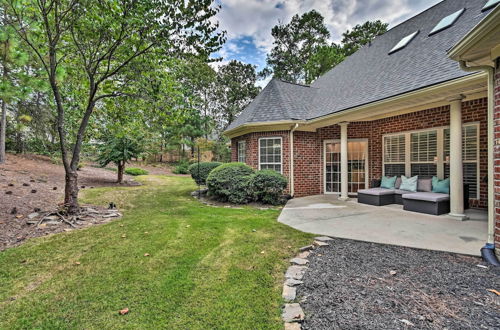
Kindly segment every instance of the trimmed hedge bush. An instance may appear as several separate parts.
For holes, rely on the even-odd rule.
[[[256,172],[252,176],[250,184],[255,199],[262,202],[266,204],[277,205],[283,203],[283,191],[287,186],[288,181],[286,177],[275,171],[271,170],[261,170]]]
[[[149,172],[145,170],[140,168],[136,168],[130,167],[131,168],[126,168],[125,171],[126,174],[136,176],[141,175],[145,175],[149,174]]]
[[[223,163],[217,162],[201,162],[200,164],[196,163],[189,166],[189,171],[192,177],[195,181],[196,183],[200,185],[204,185],[206,184],[206,180],[211,171],[221,165]]]
[[[185,160],[180,160],[182,161],[179,161],[172,171],[175,174],[189,174],[189,161]]]
[[[217,167],[211,171],[206,180],[209,195],[220,201],[226,202],[227,201],[237,204],[244,204],[253,200],[253,193],[251,189],[250,184],[254,170],[246,164],[240,163],[227,163]]]

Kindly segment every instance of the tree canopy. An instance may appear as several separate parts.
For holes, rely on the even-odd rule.
[[[281,22],[272,28],[272,36],[274,37],[273,48],[267,56],[267,67],[261,72],[262,76],[272,75],[276,78],[295,83],[304,83],[309,84],[341,62],[361,47],[371,41],[377,36],[386,32],[388,24],[378,21],[369,21],[355,26],[352,31],[348,30],[342,34],[343,39],[340,44],[329,42],[330,34],[324,22],[323,16],[313,9],[301,16],[297,15],[293,16],[290,22],[285,24]]]
[[[77,168],[86,131],[95,108],[106,98],[126,96],[136,80],[137,71],[132,68],[140,67],[143,73],[149,69],[145,64],[161,62],[172,57],[181,57],[187,54],[204,57],[219,49],[224,40],[224,34],[218,31],[218,26],[212,20],[218,9],[210,0],[113,0],[107,1],[75,0],[5,0],[10,25],[24,43],[37,58],[50,86],[57,114],[57,126],[62,160],[66,174],[65,204],[69,213],[78,212],[78,201]],[[67,129],[66,117],[71,117],[78,128],[74,131]]]
[[[387,31],[388,24],[384,23],[379,20],[374,21],[368,21],[362,24],[356,25],[352,30],[348,30],[342,34],[343,38],[341,42],[343,45],[343,49],[345,56],[349,56],[355,52],[361,47],[369,43],[376,37],[383,34]]]
[[[308,76],[304,66],[308,61],[311,55],[315,53],[322,47],[327,45],[330,34],[324,23],[324,17],[318,12],[313,10],[300,16],[295,14],[288,24],[280,23],[273,28],[271,33],[274,38],[273,47],[271,51],[267,56],[267,71],[277,78],[296,83],[311,80]]]

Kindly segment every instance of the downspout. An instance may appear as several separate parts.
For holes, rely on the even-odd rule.
[[[291,197],[294,197],[294,146],[294,132],[299,126],[298,122],[291,128],[290,133],[289,139],[290,151],[290,168],[289,172],[290,178],[289,177],[290,187],[290,193]]]
[[[486,246],[481,249],[482,254],[484,259],[489,259],[488,256],[495,255],[494,251],[495,213],[494,186],[494,125],[494,87],[495,71],[493,67],[485,65],[469,67],[464,60],[460,60],[459,63],[460,67],[463,71],[470,72],[484,71],[488,74],[487,113],[487,138],[488,142],[487,146],[488,150],[488,170],[487,174],[488,182],[488,237]],[[494,264],[499,262],[495,259],[487,260]],[[485,257],[485,252],[489,255]]]

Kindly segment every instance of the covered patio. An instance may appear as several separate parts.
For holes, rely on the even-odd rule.
[[[337,195],[318,195],[291,199],[283,209],[278,221],[301,231],[322,235],[371,242],[450,252],[471,255],[480,256],[480,250],[487,238],[488,227],[487,210],[470,209],[466,210],[468,221],[457,221],[446,215],[436,216],[404,211],[401,205],[374,206],[357,203],[356,199],[350,199],[346,201],[339,200]]]

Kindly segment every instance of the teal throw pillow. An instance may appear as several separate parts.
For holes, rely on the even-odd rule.
[[[402,176],[402,181],[401,185],[399,189],[413,192],[416,192],[417,190],[418,176],[414,176],[410,178],[405,177],[407,176]]]
[[[396,188],[395,187],[395,183],[397,178],[396,176],[392,177],[388,177],[384,176],[381,181],[381,188],[392,189]]]
[[[437,193],[449,194],[450,192],[450,179],[448,178],[443,180],[439,180],[438,178],[434,176],[432,179],[432,192]]]

